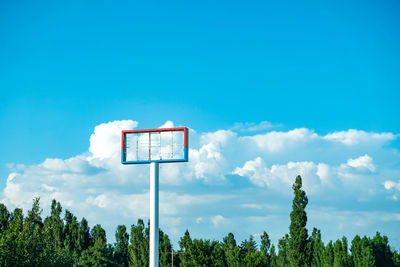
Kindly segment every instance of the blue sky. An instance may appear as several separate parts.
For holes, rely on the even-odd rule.
[[[114,158],[114,135],[121,127],[154,128],[166,123],[191,127],[191,163],[177,166],[175,171],[165,168],[176,176],[167,175],[161,189],[169,205],[162,213],[167,220],[160,222],[175,242],[187,227],[198,237],[221,239],[229,228],[240,240],[266,229],[275,240],[288,231],[291,192],[290,183],[297,173],[302,173],[310,196],[309,227],[318,226],[326,239],[336,239],[343,235],[372,234],[377,230],[387,233],[392,243],[400,249],[400,235],[394,230],[400,226],[400,163],[399,159],[400,69],[400,5],[395,1],[321,1],[267,3],[262,1],[145,2],[70,1],[66,3],[47,1],[15,3],[0,1],[0,149],[0,173],[1,199],[10,206],[29,206],[33,195],[40,195],[44,202],[55,196],[76,215],[89,217],[90,223],[103,223],[111,236],[118,221],[109,219],[122,206],[110,207],[110,202],[123,204],[128,199],[140,206],[147,193],[146,170],[142,167],[121,171]],[[132,214],[121,215],[120,222],[128,225],[148,213],[132,209]],[[366,224],[361,221],[378,216],[386,219]],[[76,177],[89,183],[74,184]],[[82,193],[81,197],[73,195],[74,189]],[[99,151],[98,147],[108,147],[106,151]]]

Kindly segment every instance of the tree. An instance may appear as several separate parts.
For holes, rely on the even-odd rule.
[[[372,245],[369,239],[365,236],[361,239],[361,258],[362,260],[360,266],[376,266]]]
[[[309,258],[309,242],[308,235],[306,227],[307,221],[307,216],[305,210],[308,203],[308,199],[305,192],[301,189],[302,187],[302,180],[300,176],[297,176],[295,182],[292,187],[294,191],[294,198],[292,204],[292,211],[290,215],[291,223],[289,228],[290,232],[289,245],[289,251],[288,255],[291,266],[308,266],[310,261]]]
[[[394,266],[393,258],[393,254],[390,247],[388,243],[389,243],[387,236],[381,236],[379,232],[378,233],[377,231],[375,236],[371,241],[371,243],[375,259],[376,266],[379,267],[390,266]]]
[[[233,234],[234,233],[230,233],[225,237],[223,239],[223,246],[225,254],[226,262],[228,266],[237,267],[241,266],[240,257],[240,252],[238,247],[237,247],[235,238]]]
[[[78,237],[77,243],[78,251],[79,256],[84,250],[88,249],[90,245],[92,242],[90,234],[90,228],[89,228],[87,220],[83,217],[80,223],[79,222]]]
[[[311,266],[314,267],[323,267],[322,258],[324,250],[324,245],[321,239],[321,233],[319,229],[313,228],[312,234],[310,239],[311,245],[311,254],[312,252],[311,261]]]
[[[333,248],[334,257],[333,264],[334,267],[346,267],[350,266],[350,262],[348,258],[348,251],[347,244],[347,240],[344,236],[341,241],[339,239],[334,243]]]
[[[289,244],[289,237],[286,233],[285,236],[282,238],[278,240],[278,251],[277,262],[278,266],[288,266],[289,264],[288,256]]]
[[[43,253],[45,244],[43,239],[42,230],[43,225],[41,217],[40,198],[36,197],[33,201],[32,209],[28,211],[28,215],[26,219],[21,233],[19,242],[21,242],[23,249],[23,258],[22,265],[29,266],[42,266],[47,264],[47,258],[43,257]]]
[[[342,251],[343,263],[343,267],[351,267],[353,264],[351,260],[351,257],[349,253],[348,242],[346,237],[344,235],[342,238]]]
[[[189,259],[188,266],[210,266],[212,265],[211,258],[211,245],[210,240],[197,239],[193,239],[192,246],[190,250],[185,252],[187,255]]]
[[[21,236],[23,228],[24,220],[23,216],[22,209],[16,208],[10,216],[10,220],[6,231],[2,233],[0,240],[0,266],[16,266],[20,265],[23,261],[24,257],[24,249]]]
[[[61,207],[60,203],[53,199],[51,206],[51,212],[50,216],[46,217],[44,221],[43,234],[44,246],[44,250],[43,255],[48,262],[49,265],[54,266],[60,266],[67,265],[71,263],[71,259],[68,258],[68,253],[63,249],[64,245],[64,224],[61,218],[62,207]]]
[[[117,230],[115,234],[116,241],[114,253],[114,261],[116,262],[117,266],[128,266],[128,253],[129,239],[129,235],[127,234],[125,225],[118,225]]]
[[[333,245],[332,241],[330,241],[325,248],[324,253],[323,251],[322,262],[324,267],[329,267],[333,266],[334,262],[334,252]]]
[[[275,247],[276,246],[272,245],[270,251],[270,266],[273,267],[277,267],[279,266],[277,262],[277,256],[275,251]]]
[[[10,214],[7,208],[4,204],[0,203],[0,234],[2,234],[7,229],[10,217]]]
[[[396,250],[395,252],[394,250],[392,258],[394,265],[392,266],[400,267],[400,252],[399,254]]]
[[[257,245],[252,235],[250,235],[250,238],[243,241],[242,242],[240,246],[240,253],[242,261],[243,266],[251,266],[253,267],[258,266],[262,266],[263,264],[261,254],[257,249]]]
[[[130,244],[128,248],[128,259],[131,266],[149,266],[149,235],[148,226],[146,230],[144,223],[142,219],[138,219],[137,225],[131,225]]]
[[[270,251],[271,241],[268,234],[264,231],[262,235],[261,236],[261,244],[260,249],[262,260],[264,266],[270,266]]]
[[[90,246],[87,250],[83,251],[78,265],[85,266],[95,266],[102,267],[114,265],[113,258],[112,259],[113,251],[111,245],[107,245],[106,238],[106,234],[104,229],[98,224],[93,227],[91,234],[93,241],[93,246]]]
[[[227,265],[224,251],[223,244],[218,241],[213,240],[211,244],[211,258],[212,266],[219,267],[224,267]]]
[[[179,258],[180,262],[180,266],[191,266],[190,263],[190,256],[192,251],[193,243],[192,238],[191,240],[190,234],[188,230],[186,230],[184,236],[180,238],[179,244],[180,248]]]
[[[159,233],[159,249],[160,253],[159,262],[161,267],[165,266],[165,267],[169,266],[167,267],[171,266],[172,259],[171,258],[172,249],[172,245],[169,238],[167,234],[165,234],[160,228]]]
[[[67,210],[65,212],[64,221],[65,219],[65,224],[63,232],[64,236],[64,245],[65,253],[67,256],[68,260],[71,264],[75,263],[76,264],[78,263],[80,254],[79,247],[79,224],[77,218],[72,213]]]
[[[372,246],[370,241],[365,235],[362,239],[357,235],[353,238],[352,243],[351,250],[353,262],[355,267],[371,266],[375,266],[375,258],[374,258]]]

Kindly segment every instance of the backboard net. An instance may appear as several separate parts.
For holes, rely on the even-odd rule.
[[[153,162],[188,162],[188,129],[185,127],[179,127],[177,128],[163,128],[155,129],[133,130],[128,130],[122,131],[122,143],[121,164],[141,164]]]

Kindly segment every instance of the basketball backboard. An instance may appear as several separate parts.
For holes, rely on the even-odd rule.
[[[122,149],[121,160],[122,164],[142,164],[154,162],[188,162],[188,129],[185,127],[179,127],[177,128],[164,128],[154,129],[132,130],[128,130],[122,131]]]

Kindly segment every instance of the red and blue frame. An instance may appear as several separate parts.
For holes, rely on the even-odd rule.
[[[124,164],[145,164],[153,162],[163,163],[180,162],[188,162],[189,157],[188,140],[188,128],[186,127],[178,127],[174,128],[163,128],[151,129],[129,130],[123,130],[122,132],[121,151],[121,163]],[[125,142],[126,134],[133,133],[159,132],[166,132],[168,131],[183,131],[184,140],[183,144],[184,148],[183,158],[179,159],[168,159],[162,160],[164,159],[156,160],[150,160],[130,161],[126,161],[126,153]]]

